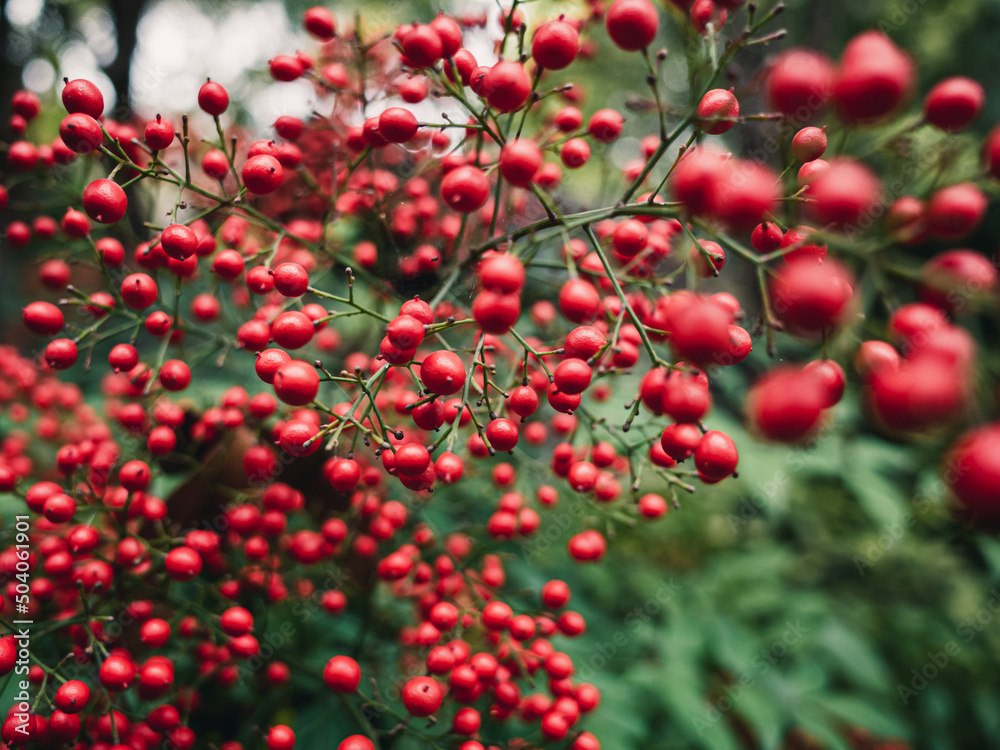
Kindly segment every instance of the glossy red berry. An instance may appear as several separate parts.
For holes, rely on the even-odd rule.
[[[198,103],[200,108],[211,116],[218,116],[222,114],[228,109],[229,103],[229,95],[225,88],[221,85],[215,82],[209,80],[199,88],[198,97]]]
[[[130,658],[116,654],[112,654],[105,659],[99,670],[99,678],[101,683],[107,690],[116,692],[126,690],[135,680],[137,668]]]
[[[397,472],[402,475],[412,477],[422,475],[427,469],[431,462],[430,454],[425,446],[415,443],[409,443],[396,448],[394,459],[394,465]]]
[[[87,114],[80,113],[67,115],[62,121],[59,127],[59,135],[66,146],[75,153],[86,154],[93,152],[103,143],[104,135],[99,122]]]
[[[818,159],[824,154],[827,147],[827,139],[825,128],[821,128],[809,126],[799,130],[793,138],[791,146],[792,153],[796,160],[802,163],[807,163]]]
[[[519,432],[517,427],[513,421],[503,418],[498,418],[490,421],[486,427],[486,437],[492,447],[498,451],[510,451],[516,446],[519,438]]]
[[[294,731],[289,727],[285,725],[278,725],[271,728],[268,733],[266,741],[269,750],[291,750],[294,748],[296,739]]]
[[[564,143],[560,151],[560,156],[561,160],[565,166],[571,169],[575,169],[581,167],[589,161],[591,154],[591,149],[588,143],[581,138],[572,138]]]
[[[579,47],[579,34],[574,26],[561,18],[546,22],[538,28],[532,40],[531,54],[536,64],[543,68],[553,70],[560,70],[569,66],[576,57]]]
[[[483,80],[482,87],[483,94],[490,106],[500,112],[510,112],[518,109],[526,102],[531,91],[531,82],[528,74],[520,63],[511,61],[500,61],[490,68]]]
[[[420,376],[426,388],[433,393],[446,396],[458,393],[465,384],[466,374],[465,367],[461,359],[451,351],[440,350],[432,353],[423,360],[420,369]]]
[[[321,6],[316,6],[306,10],[303,15],[303,24],[305,29],[312,35],[321,40],[326,41],[331,39],[335,36],[336,30],[336,20],[331,10]]]
[[[175,132],[171,123],[164,119],[158,114],[155,119],[147,123],[144,132],[144,138],[148,146],[152,149],[157,151],[166,149],[172,144],[175,137]]]
[[[98,87],[90,81],[83,79],[65,80],[65,85],[61,93],[61,99],[66,110],[70,113],[82,113],[94,118],[100,118],[104,110],[104,99]]]
[[[699,127],[708,134],[717,135],[729,131],[735,123],[735,119],[739,116],[739,104],[731,90],[719,89],[714,89],[707,92],[700,101],[697,108],[697,122]]]
[[[719,479],[729,476],[735,471],[738,461],[738,454],[734,441],[727,435],[719,431],[709,431],[702,436],[694,453],[695,465],[701,475],[710,479]]]
[[[128,204],[126,196],[122,188],[115,181],[108,179],[97,179],[88,184],[83,193],[82,198],[83,207],[88,216],[99,223],[106,224],[112,224],[118,221],[124,216]]]
[[[313,401],[318,392],[320,380],[315,368],[306,362],[296,360],[292,360],[278,367],[274,375],[274,387],[276,395],[285,403],[295,406],[303,406]]]
[[[441,182],[441,195],[446,204],[455,210],[464,213],[470,213],[480,208],[485,204],[489,194],[490,186],[488,178],[483,171],[472,165],[465,165],[450,171]]]
[[[189,367],[185,362],[178,360],[168,360],[162,365],[159,375],[160,382],[166,390],[174,392],[184,390],[190,385],[191,379],[191,372]]]
[[[23,321],[29,330],[39,335],[54,335],[62,330],[65,320],[63,313],[58,307],[50,303],[42,301],[35,301],[26,306],[23,311]]]
[[[77,344],[71,339],[62,338],[53,340],[46,346],[44,354],[45,360],[49,367],[58,370],[68,369],[76,362],[78,354]]]
[[[500,171],[504,178],[513,185],[526,188],[530,186],[543,161],[543,155],[541,149],[533,141],[519,139],[505,145],[501,153],[500,162]]]
[[[391,107],[382,112],[378,119],[378,131],[385,140],[391,143],[404,143],[410,140],[416,135],[418,128],[418,120],[410,110],[400,107]]]
[[[137,310],[142,310],[154,304],[158,296],[158,290],[156,282],[148,275],[143,273],[135,273],[127,276],[123,279],[121,287],[122,298],[127,306]]]
[[[56,691],[54,701],[56,708],[67,714],[78,714],[86,708],[90,698],[90,688],[86,683],[79,680],[73,679],[62,684]]]
[[[274,192],[282,185],[284,171],[281,163],[273,156],[262,154],[251,157],[245,162],[241,171],[241,175],[243,182],[252,193],[262,195]]]
[[[988,205],[988,200],[983,192],[972,182],[963,182],[943,188],[935,192],[928,201],[924,211],[924,216],[927,230],[932,236],[947,240],[955,240],[963,238],[977,228],[984,218]]]
[[[605,21],[606,28],[611,39],[620,48],[627,51],[637,51],[649,46],[655,38],[658,30],[658,15],[654,6],[647,0],[615,0],[607,10]]]
[[[309,287],[309,276],[305,268],[298,263],[292,262],[280,263],[273,271],[274,288],[286,297],[295,298],[302,296]]]
[[[189,581],[196,577],[202,570],[202,559],[195,550],[187,546],[179,546],[167,553],[165,560],[165,568],[169,576],[175,580],[182,581]]]
[[[444,49],[440,35],[429,25],[417,24],[402,38],[401,45],[406,61],[419,68],[430,67],[441,59]]]
[[[415,677],[408,681],[403,688],[402,695],[403,703],[406,709],[412,716],[425,717],[434,714],[441,706],[443,699],[443,691],[440,684],[431,677]]]

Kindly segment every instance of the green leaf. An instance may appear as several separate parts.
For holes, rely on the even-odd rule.
[[[737,750],[736,742],[728,728],[725,713],[705,701],[703,687],[696,674],[671,671],[670,677],[661,683],[661,696],[670,714],[670,720],[692,741],[703,747],[713,750]]]
[[[979,550],[985,559],[989,567],[991,579],[995,580],[1000,579],[1000,541],[991,537],[981,536],[978,539]]]
[[[739,712],[753,727],[757,734],[760,746],[765,750],[772,750],[781,746],[784,733],[787,722],[787,714],[780,701],[776,700],[776,696],[768,693],[763,684],[757,684],[750,687],[738,705]]]
[[[837,665],[849,679],[857,685],[878,691],[891,682],[882,657],[867,641],[838,621],[830,620],[818,634],[818,644],[837,660]]]
[[[899,488],[898,482],[888,476],[886,452],[883,444],[881,449],[870,448],[869,444],[876,441],[862,441],[852,447],[850,468],[843,475],[844,482],[871,520],[880,527],[891,526],[898,523],[910,509],[906,498]]]
[[[878,735],[892,737],[901,737],[908,738],[910,734],[910,727],[898,717],[895,712],[884,707],[876,707],[873,702],[855,694],[835,693],[821,693],[811,697],[811,701],[823,710],[852,725],[861,726]]]

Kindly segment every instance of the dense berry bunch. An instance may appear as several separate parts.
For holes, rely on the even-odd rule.
[[[32,663],[30,679],[40,696],[27,735],[80,747],[195,746],[193,722],[215,691],[280,688],[297,670],[338,695],[358,718],[358,734],[336,738],[342,750],[366,750],[401,733],[463,750],[550,745],[597,750],[600,740],[584,729],[601,693],[581,680],[560,643],[586,631],[565,582],[551,579],[529,597],[508,587],[503,546],[538,535],[557,502],[576,506],[566,552],[580,564],[602,560],[612,526],[662,518],[684,493],[737,476],[740,458],[734,439],[712,426],[713,382],[748,357],[758,336],[773,356],[780,336],[805,360],[770,368],[746,389],[746,421],[764,439],[799,444],[824,430],[856,371],[872,422],[895,435],[945,435],[977,405],[975,341],[957,319],[995,301],[994,262],[974,249],[944,249],[918,269],[896,268],[888,256],[933,241],[958,245],[979,227],[1000,170],[1000,130],[984,146],[985,174],[946,176],[919,195],[892,194],[880,177],[888,159],[854,160],[841,147],[855,129],[897,118],[915,89],[914,63],[883,34],[857,36],[837,64],[817,52],[793,48],[770,61],[764,102],[740,105],[737,90],[718,87],[739,51],[782,38],[767,27],[783,7],[747,14],[741,0],[675,2],[670,16],[690,37],[692,108],[669,105],[661,85],[660,14],[649,0],[593,1],[584,16],[526,19],[516,5],[496,19],[438,17],[367,40],[319,6],[303,17],[315,48],[276,56],[268,65],[275,81],[308,80],[326,115],[278,117],[272,137],[245,143],[226,120],[229,92],[210,80],[197,93],[206,131],[180,112],[142,122],[114,122],[92,82],[67,81],[59,134],[11,142],[5,152],[12,193],[26,199],[32,180],[58,180],[61,169],[87,175],[86,187],[63,213],[7,223],[8,251],[39,254],[44,296],[23,308],[23,323],[39,342],[37,358],[0,348],[0,397],[6,430],[0,462],[0,492],[16,494],[32,521],[30,614],[46,620],[61,663]],[[616,202],[571,213],[561,183],[627,132],[623,112],[584,106],[580,87],[566,83],[576,61],[618,46],[647,79],[658,124],[618,176]],[[401,650],[396,680],[379,684],[362,658],[367,628],[323,665],[292,665],[257,629],[269,607],[291,602],[331,617],[373,609],[378,589],[409,606],[390,615]],[[963,469],[953,489],[974,521],[1000,523],[1000,427],[969,432],[950,452]],[[927,129],[943,143],[977,118],[984,92],[970,79],[950,79],[934,86],[907,132]],[[915,301],[895,306],[882,331],[864,320],[865,293],[879,295],[895,270]],[[732,155],[718,135],[760,126],[784,156],[768,162]],[[448,492],[470,504],[473,529],[432,528],[421,514]],[[126,226],[130,200],[159,188],[174,201],[169,215]],[[481,60],[462,44],[469,25],[490,27],[497,53]],[[10,130],[23,134],[42,104],[26,91],[15,96]],[[260,733],[272,750],[293,748],[297,729],[279,723]],[[99,407],[71,383],[84,371],[102,373]],[[470,475],[489,476],[492,498],[462,494]],[[415,113],[432,97],[455,113],[428,122]],[[11,545],[0,553],[0,573],[16,577],[18,553]],[[13,715],[2,725],[3,742],[24,745]],[[0,674],[13,670],[12,642],[0,639]],[[734,266],[752,281],[719,287]],[[21,591],[10,577],[5,618]]]

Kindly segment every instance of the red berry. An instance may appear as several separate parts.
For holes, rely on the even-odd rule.
[[[538,171],[543,161],[543,153],[534,141],[518,139],[504,146],[500,159],[500,171],[504,178],[513,185],[525,188],[530,187],[533,178]]]
[[[99,678],[102,685],[109,691],[124,691],[134,682],[136,674],[136,666],[129,658],[116,654],[112,654],[107,657],[101,665],[99,671]]]
[[[415,351],[425,338],[424,324],[410,315],[401,314],[388,323],[386,335],[392,345],[401,351],[408,352]]]
[[[199,244],[199,240],[195,232],[188,226],[181,224],[171,224],[165,228],[161,234],[160,241],[164,251],[169,257],[178,260],[183,260],[195,254]]]
[[[173,392],[184,390],[190,385],[191,379],[191,372],[189,367],[185,362],[178,360],[168,360],[162,365],[159,375],[160,382],[166,390]]]
[[[963,238],[977,228],[984,218],[988,205],[988,200],[982,191],[972,182],[963,182],[940,189],[933,194],[927,203],[924,213],[927,231],[935,237],[947,240],[955,240]]]
[[[474,298],[472,309],[473,318],[484,332],[496,335],[505,334],[516,323],[520,315],[520,296],[516,294],[499,294],[489,291],[482,291]]]
[[[1000,521],[1000,465],[1000,426],[994,423],[965,433],[950,449],[941,469],[944,480],[950,486],[967,518],[991,528],[996,527]]]
[[[281,186],[283,179],[283,169],[281,163],[273,156],[262,154],[248,158],[241,171],[242,181],[251,192],[260,195],[272,193]]]
[[[148,146],[155,151],[166,149],[172,144],[175,137],[175,132],[171,123],[165,120],[158,114],[155,120],[148,122],[144,131],[144,138]]]
[[[78,113],[67,115],[62,121],[59,127],[59,134],[66,146],[75,153],[85,154],[93,152],[103,143],[104,135],[99,122],[87,114]]]
[[[269,71],[271,75],[275,80],[283,82],[288,82],[296,80],[301,77],[305,70],[302,60],[294,55],[284,54],[280,54],[272,58],[268,63]]]
[[[853,295],[852,280],[847,270],[838,263],[829,259],[822,265],[810,259],[802,259],[789,263],[778,271],[771,284],[774,309],[778,316],[795,330],[802,332],[818,332],[841,323],[848,313]]]
[[[571,591],[569,585],[560,580],[550,580],[541,588],[541,599],[544,606],[551,609],[559,609],[567,605],[571,596]]]
[[[320,380],[315,368],[306,362],[293,360],[280,366],[274,374],[274,387],[276,395],[284,402],[293,406],[303,406],[313,401],[318,393]]]
[[[128,276],[122,281],[121,292],[125,304],[134,309],[139,310],[145,309],[154,304],[158,296],[158,289],[155,281],[145,273],[135,273]]]
[[[397,472],[402,475],[412,477],[422,475],[427,469],[431,462],[430,454],[425,446],[415,443],[408,443],[396,449],[394,457],[394,465]]]
[[[443,691],[440,684],[431,677],[415,677],[408,681],[402,690],[402,700],[407,711],[412,715],[418,717],[430,716],[440,708],[443,698]]]
[[[73,679],[62,684],[56,691],[54,701],[56,708],[67,714],[78,714],[86,708],[90,698],[90,690],[87,684],[79,680]]]
[[[667,426],[661,436],[661,447],[668,456],[676,461],[682,461],[692,455],[702,436],[697,426],[693,424],[675,424]]]
[[[274,286],[276,290],[286,297],[294,298],[302,296],[306,291],[309,285],[309,274],[299,263],[290,262],[280,264],[274,268],[273,273]]]
[[[65,85],[60,96],[68,113],[82,113],[94,118],[100,118],[104,110],[104,103],[103,96],[97,86],[88,80],[83,79],[65,80]]]
[[[487,425],[486,430],[486,437],[492,447],[498,451],[511,451],[516,445],[518,441],[519,435],[517,426],[511,420],[503,418],[492,419]]]
[[[122,188],[111,179],[97,179],[88,184],[83,193],[82,200],[84,209],[90,218],[102,224],[112,224],[120,220],[125,214],[127,207],[127,198]]]
[[[490,106],[500,112],[510,112],[518,109],[526,102],[531,91],[531,80],[523,65],[512,61],[500,61],[490,68],[482,83],[482,92]]]
[[[320,6],[316,6],[306,10],[303,15],[303,24],[305,29],[314,36],[323,41],[327,41],[331,39],[335,36],[336,28],[336,21],[332,12],[327,8]]]
[[[182,581],[188,581],[194,579],[202,570],[202,559],[195,550],[186,546],[181,546],[173,549],[165,556],[165,567],[168,575],[175,580]]]
[[[609,36],[618,47],[627,51],[637,51],[649,46],[655,38],[658,30],[658,15],[654,6],[647,0],[615,0],[607,10],[605,23]]]
[[[564,317],[568,320],[575,323],[586,323],[596,317],[601,305],[601,298],[596,289],[589,283],[581,279],[569,279],[561,288],[559,296],[559,307]]]
[[[834,224],[840,226],[855,225],[867,219],[880,204],[881,183],[875,174],[863,164],[846,159],[838,159],[831,161],[828,168],[809,182],[809,211],[822,224]]]
[[[229,95],[225,88],[221,85],[208,79],[208,81],[200,87],[198,94],[198,103],[200,108],[211,116],[218,116],[224,113],[227,109],[229,105]]]
[[[266,740],[269,750],[292,750],[295,745],[295,733],[291,728],[285,725],[277,725],[270,729]]]
[[[738,460],[738,455],[735,444],[729,436],[719,431],[709,431],[703,435],[694,453],[695,465],[701,475],[713,479],[719,479],[729,476],[735,471]]]
[[[560,70],[569,66],[575,58],[580,44],[578,31],[572,24],[565,21],[561,18],[544,23],[537,30],[532,40],[531,54],[537,65],[543,68],[553,70]]]
[[[821,111],[830,95],[833,84],[833,67],[828,57],[818,51],[802,49],[793,49],[780,54],[772,64],[767,76],[767,95],[772,107],[788,117],[800,122],[809,120]]]
[[[586,164],[590,157],[591,153],[591,149],[588,143],[581,138],[572,138],[564,143],[560,151],[560,157],[564,165],[571,169],[576,169]]]
[[[854,37],[844,50],[833,87],[833,98],[842,117],[849,121],[868,121],[881,119],[896,110],[914,86],[915,67],[911,59],[904,53],[883,33],[876,31],[869,31]]]
[[[465,165],[452,170],[444,178],[441,183],[441,194],[443,199],[452,209],[464,213],[470,213],[480,208],[485,204],[489,194],[490,186],[488,178],[482,170],[472,165]]]
[[[35,301],[26,306],[23,311],[23,319],[27,328],[38,335],[53,335],[62,330],[65,320],[62,311],[53,304],[42,301]]]
[[[648,232],[643,222],[635,219],[626,219],[617,226],[612,237],[612,241],[615,251],[626,258],[632,258],[647,247]]]
[[[45,360],[50,368],[60,370],[67,369],[73,365],[77,359],[78,351],[76,343],[70,339],[63,338],[53,340],[46,346],[44,354]]]
[[[735,123],[735,118],[739,117],[739,104],[732,91],[723,89],[714,89],[707,92],[702,98],[697,108],[698,126],[708,134],[717,135],[729,131]]]
[[[223,279],[231,280],[236,278],[242,274],[245,266],[245,262],[242,255],[235,250],[225,249],[217,254],[213,260],[212,270]]]
[[[779,442],[794,443],[809,437],[815,433],[820,425],[823,412],[828,400],[820,379],[806,374],[795,368],[778,368],[766,374],[751,387],[746,398],[745,410],[752,426],[765,438]]]
[[[441,37],[433,28],[428,25],[419,24],[414,26],[401,40],[401,46],[407,62],[418,68],[432,67],[443,56],[443,43]]]
[[[378,119],[378,131],[387,142],[394,143],[404,143],[412,139],[418,130],[418,123],[416,118],[410,110],[400,107],[391,107],[382,112]]]
[[[584,360],[575,358],[567,358],[560,363],[554,373],[554,384],[559,390],[569,394],[576,394],[583,393],[589,385],[593,374],[592,369]]]
[[[807,163],[818,159],[824,154],[827,147],[827,137],[824,129],[810,126],[800,129],[793,138],[791,146],[792,153],[796,160],[802,163]]]

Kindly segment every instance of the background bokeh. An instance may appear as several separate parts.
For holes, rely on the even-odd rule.
[[[609,749],[707,748],[844,746],[844,727],[859,727],[924,748],[1000,748],[1000,542],[956,524],[948,510],[948,494],[934,459],[947,435],[903,443],[872,432],[863,419],[856,382],[835,413],[832,425],[813,445],[792,448],[755,443],[741,425],[741,398],[764,357],[758,350],[748,364],[719,377],[712,426],[732,434],[741,450],[740,478],[700,490],[664,519],[616,537],[605,563],[583,569],[568,562],[564,545],[577,520],[568,502],[550,512],[545,528],[558,530],[509,550],[511,575],[527,590],[554,576],[574,582],[574,606],[588,618],[589,632],[566,646],[586,678],[603,689],[603,708],[587,723]],[[265,63],[275,53],[309,45],[297,21],[311,2],[4,0],[2,7],[0,102],[23,85],[53,103],[62,76],[90,78],[103,88],[110,113],[118,119],[194,109],[197,87],[207,75],[230,87],[238,120],[263,132],[278,114],[306,114],[314,102],[295,84],[273,84]],[[973,141],[1000,120],[1000,3],[992,0],[790,0],[780,24],[789,29],[787,41],[743,54],[733,72],[744,112],[762,108],[757,77],[767,57],[795,42],[838,55],[848,37],[862,30],[879,26],[918,60],[922,92],[941,77],[961,73],[980,79],[987,91],[987,110],[968,138]],[[295,725],[302,747],[333,747],[351,723],[313,695],[314,683],[294,680],[291,690],[256,708],[253,716],[238,713],[241,695],[213,696],[220,708],[216,720],[236,731],[274,715]],[[645,93],[639,64],[602,40],[601,55],[574,67],[572,78],[586,89],[587,107],[624,106]],[[497,15],[496,3],[365,0],[334,7],[343,21],[359,10],[372,30],[450,10]],[[5,248],[0,255],[0,341],[31,349],[19,328],[19,307],[32,297],[29,269],[44,253],[18,258]],[[426,511],[440,529],[486,519],[491,507],[476,500],[492,493],[482,468]],[[389,622],[349,622],[332,635],[326,617],[278,611],[273,626],[293,622],[294,638],[316,646],[318,661],[336,639],[353,640],[352,627],[392,632]],[[597,164],[574,178],[565,200],[595,201],[604,180]],[[865,279],[866,325],[875,331],[884,321],[886,300]],[[1000,229],[995,211],[968,245],[993,257]],[[772,124],[735,128],[727,143],[734,151],[751,150]],[[635,385],[621,380],[604,412],[618,421]],[[528,18],[572,11],[572,4],[541,0],[523,7]],[[612,145],[608,158],[619,166],[638,153],[638,136]],[[686,95],[683,54],[669,57],[666,70],[676,67],[675,97]],[[630,135],[656,131],[650,115],[631,111]],[[233,381],[222,373],[194,397],[207,401]],[[734,260],[726,283],[737,292],[751,275]],[[981,341],[996,341],[996,319],[974,322]],[[995,347],[983,356],[990,385],[1000,370]],[[52,106],[35,127],[52,129],[60,110]],[[539,300],[553,292],[542,280],[529,290]],[[378,655],[390,675],[394,652],[383,646]],[[467,45],[488,50],[491,30]],[[832,353],[847,365],[851,342]],[[667,30],[666,44],[678,48],[686,42]],[[98,376],[77,372],[80,383],[95,385]],[[793,354],[795,345],[783,338],[779,349]],[[64,189],[79,192],[70,175]]]

